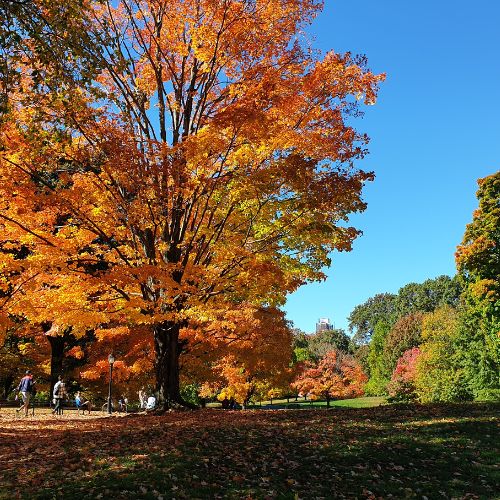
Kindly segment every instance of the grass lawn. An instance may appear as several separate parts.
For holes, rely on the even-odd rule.
[[[46,415],[14,420],[10,409],[0,412],[0,498],[50,499],[55,498],[95,499],[112,498],[166,499],[170,498],[299,499],[344,498],[495,499],[500,491],[499,444],[500,404],[464,404],[460,405],[399,406],[387,405],[369,408],[337,408],[331,411],[276,411],[270,410],[228,411],[209,409],[192,412],[172,412],[160,417],[139,415],[103,418],[79,417],[69,412],[61,419]]]
[[[330,407],[359,408],[369,408],[379,406],[386,403],[386,397],[362,397],[360,398],[334,401],[330,401]],[[300,407],[302,409],[306,409],[312,406],[317,407],[327,408],[327,405],[326,401],[304,401],[294,402],[292,399],[287,406],[291,409],[296,406]],[[286,404],[286,400],[284,400],[283,404]]]
[[[283,399],[275,399],[271,401],[263,401],[259,403],[250,405],[250,409],[257,409],[264,408],[268,409],[283,407],[290,409],[299,408],[323,407],[327,407],[326,401],[319,401],[305,400],[302,396],[295,401],[295,398]],[[359,398],[334,401],[329,402],[331,407],[335,406],[353,408],[366,408],[378,406],[386,403],[386,397],[361,397]],[[221,403],[210,403],[206,406],[213,408],[221,408]]]

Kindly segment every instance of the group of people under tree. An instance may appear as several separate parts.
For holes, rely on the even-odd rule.
[[[16,409],[16,415],[20,413],[24,410],[24,415],[28,417],[29,408],[31,403],[33,409],[33,399],[37,392],[36,383],[30,370],[26,370],[25,375],[20,381],[16,390],[17,394],[15,400],[21,399],[22,405]],[[52,415],[63,415],[64,401],[69,397],[63,377],[59,374],[58,379],[53,388],[51,402],[53,406]],[[75,395],[75,405],[78,411],[79,416],[81,409],[85,415],[85,409],[91,414],[92,406],[90,400],[84,400],[79,390]]]
[[[21,380],[16,390],[17,394],[15,400],[21,399],[23,404],[16,410],[16,416],[24,409],[24,415],[28,417],[28,411],[30,406],[36,393],[36,384],[33,375],[30,370],[26,370],[25,376]],[[64,403],[68,398],[68,392],[63,376],[59,374],[58,379],[53,388],[50,401],[52,408],[51,413],[55,415],[62,415],[64,410]],[[80,391],[76,391],[74,398],[74,403],[77,410],[77,414],[80,415],[80,410],[84,416],[86,410],[90,416],[93,407],[92,402],[84,397]],[[139,401],[141,409],[150,410],[156,408],[156,398],[153,396],[148,396],[142,388],[139,392]],[[128,412],[128,398],[122,395],[118,398],[118,412]],[[107,402],[102,406],[107,408]],[[114,406],[112,402],[112,410]]]

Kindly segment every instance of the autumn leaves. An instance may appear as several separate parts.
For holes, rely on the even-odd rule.
[[[363,95],[370,104],[383,77],[367,71],[364,60],[331,53],[319,62],[299,41],[298,33],[320,6],[304,0],[267,5],[250,2],[185,1],[173,2],[87,2],[69,8],[63,1],[3,6],[3,33],[16,35],[7,55],[10,66],[19,75],[20,85],[8,88],[8,104],[1,123],[2,155],[0,161],[3,301],[2,323],[12,329],[13,319],[24,328],[46,321],[70,328],[76,337],[95,331],[118,351],[125,368],[154,366],[161,403],[178,402],[180,358],[207,373],[227,359],[246,371],[253,363],[240,353],[259,352],[286,328],[279,306],[301,283],[322,278],[331,250],[348,250],[358,231],[341,223],[353,212],[362,210],[361,185],[373,176],[354,167],[353,162],[364,155],[367,138],[357,132],[343,119],[362,103],[352,97]],[[96,339],[88,353],[106,355]],[[234,310],[243,312],[237,322],[228,319]],[[139,363],[147,351],[150,363]],[[286,366],[285,353],[276,365]]]

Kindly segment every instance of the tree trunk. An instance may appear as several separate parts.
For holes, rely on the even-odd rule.
[[[197,407],[183,400],[180,394],[179,373],[179,359],[182,349],[179,341],[180,323],[164,322],[153,326],[156,358],[155,360],[156,382],[156,386],[158,397],[158,407],[161,412],[179,406],[193,408]]]
[[[65,336],[61,335],[56,335],[52,336],[48,335],[46,337],[51,347],[51,362],[50,367],[51,369],[50,378],[49,404],[52,398],[53,388],[58,379],[58,376],[63,374],[62,373],[64,354],[64,350],[66,341]]]
[[[14,380],[14,376],[10,375],[7,375],[3,380],[3,399],[7,399],[9,395],[13,388]]]

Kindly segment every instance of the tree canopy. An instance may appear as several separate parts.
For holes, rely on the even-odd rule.
[[[500,172],[478,181],[479,187],[477,194],[479,206],[474,212],[472,222],[467,225],[462,243],[457,249],[456,256],[457,267],[464,284],[464,291],[462,295],[462,313],[460,319],[460,363],[464,368],[470,390],[478,397],[485,392],[496,393],[495,399],[500,399]]]
[[[361,197],[362,185],[374,177],[354,165],[365,155],[368,138],[349,124],[363,103],[373,104],[382,76],[368,71],[365,58],[330,52],[322,58],[305,43],[300,33],[322,7],[314,0],[279,2],[188,0],[51,2],[2,2],[2,36],[8,37],[9,81],[5,73],[1,141],[0,176],[2,248],[27,249],[25,260],[4,252],[0,254],[3,279],[8,280],[9,299],[3,306],[3,322],[16,313],[32,323],[55,320],[78,336],[92,328],[98,339],[141,338],[153,347],[157,390],[163,406],[179,402],[179,358],[204,343],[206,353],[223,340],[234,347],[242,329],[225,315],[237,306],[257,322],[262,313],[284,303],[286,295],[305,283],[323,278],[333,250],[348,251],[359,232],[347,224],[349,214],[366,209]]]
[[[392,322],[395,315],[395,303],[396,295],[388,293],[382,293],[370,298],[365,302],[355,307],[349,317],[349,331],[354,332],[353,337],[354,342],[358,344],[364,344],[369,342],[377,324],[380,321]]]

